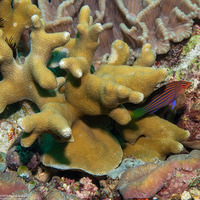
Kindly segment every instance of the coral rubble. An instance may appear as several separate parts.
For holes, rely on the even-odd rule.
[[[11,146],[13,146],[16,142],[17,138],[21,136],[20,135],[22,130],[17,124],[17,120],[21,117],[23,117],[26,115],[22,108],[21,110],[20,108],[20,104],[18,103],[6,107],[6,108],[4,111],[0,116],[0,152],[2,152],[7,153]]]
[[[99,196],[98,189],[98,187],[94,184],[92,182],[88,177],[84,177],[79,180],[79,182],[75,182],[75,180],[71,180],[67,178],[62,177],[62,180],[58,189],[66,193],[67,194],[73,194],[78,197],[82,199],[92,199]]]
[[[184,145],[193,149],[200,149],[200,93],[197,88],[196,91],[194,88],[194,90],[187,94],[186,102],[187,106],[183,114],[177,124],[180,128],[189,130],[190,132],[190,136],[187,140],[183,142]]]

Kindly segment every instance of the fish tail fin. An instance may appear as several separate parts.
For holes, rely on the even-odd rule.
[[[144,108],[145,107],[140,107],[142,108],[139,108],[133,111],[130,115],[133,121],[134,120],[139,119],[141,117],[145,114],[147,113]]]

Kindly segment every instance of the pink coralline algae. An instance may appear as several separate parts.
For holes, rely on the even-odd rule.
[[[4,197],[4,198],[8,198],[8,197],[16,192],[23,191],[21,190],[26,190],[27,188],[26,184],[24,180],[18,177],[17,178],[17,174],[13,172],[8,172],[4,173],[0,172],[0,199]]]
[[[57,188],[60,190],[67,193],[68,194],[73,194],[78,197],[82,199],[90,199],[96,197],[98,197],[98,188],[94,183],[93,185],[92,180],[87,177],[84,177],[79,180],[79,182],[75,182],[75,180],[74,179],[64,178],[64,177],[61,179],[62,181],[59,187]]]
[[[143,165],[133,168],[129,169],[123,173],[119,181],[118,188],[124,199],[135,198],[151,198],[157,194],[159,198],[163,199],[167,199],[171,197],[175,193],[181,193],[192,183],[195,178],[200,175],[199,169],[200,163],[200,150],[194,150],[189,154],[183,154],[170,156],[167,160],[159,163],[147,163]]]

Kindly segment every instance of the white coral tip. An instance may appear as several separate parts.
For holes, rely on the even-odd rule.
[[[39,16],[37,15],[33,15],[31,18],[32,21],[34,22],[39,20]]]
[[[139,102],[143,101],[144,97],[144,94],[142,93],[138,93],[139,101]]]
[[[96,23],[97,28],[99,32],[103,31],[103,28],[101,24],[100,23]]]
[[[70,33],[68,32],[64,32],[64,38],[65,40],[69,40],[70,36]]]
[[[61,69],[66,68],[66,64],[64,60],[61,60],[59,63],[59,65]]]
[[[76,77],[79,78],[83,77],[82,76],[82,72],[81,69],[76,69],[75,74],[76,72]]]
[[[72,132],[71,128],[68,127],[62,130],[62,135],[65,137],[70,137],[72,134]]]

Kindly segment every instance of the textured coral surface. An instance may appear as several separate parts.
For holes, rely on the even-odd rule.
[[[184,148],[180,142],[188,138],[189,136],[189,132],[182,129],[171,123],[156,116],[148,116],[136,122],[129,123],[127,126],[122,127],[122,133],[126,141],[130,143],[125,144],[124,152],[124,156],[127,157],[131,155],[137,158],[142,159],[146,161],[152,161],[158,159],[165,159],[166,155],[170,153],[177,153],[181,152]]]
[[[178,199],[200,198],[199,187],[200,152],[196,150],[189,152],[193,149],[200,149],[199,121],[199,54],[200,48],[199,25],[194,25],[192,34],[192,23],[199,23],[200,14],[200,0],[147,0],[143,1],[135,0],[51,0],[22,0],[18,1],[0,0],[0,119],[0,138],[1,142],[0,163],[0,197],[39,199],[102,199],[158,198],[163,199],[174,198]],[[130,112],[145,104],[149,96],[158,88],[170,80],[182,80],[191,81],[191,87],[179,98],[173,112],[168,105],[155,114],[147,113],[139,119],[131,120]],[[11,109],[17,105],[23,108],[13,115]],[[156,60],[156,54],[162,54],[167,52],[169,54],[160,56]],[[164,161],[170,154],[179,154],[170,157]],[[189,41],[183,39],[188,38],[193,35]]]
[[[6,106],[23,99],[28,99],[35,103],[41,112],[21,118],[17,122],[24,132],[21,139],[21,145],[25,147],[29,147],[40,137],[39,145],[43,152],[42,161],[44,165],[60,169],[81,169],[90,173],[100,175],[106,174],[120,163],[123,155],[122,149],[118,141],[110,131],[112,128],[113,120],[122,126],[131,123],[127,126],[138,126],[138,131],[132,130],[131,137],[122,132],[124,139],[133,145],[133,149],[129,150],[129,155],[134,154],[139,158],[147,160],[160,159],[164,159],[167,154],[172,153],[179,153],[184,148],[180,142],[189,136],[188,132],[180,129],[174,125],[157,117],[153,118],[149,117],[137,120],[136,122],[132,121],[129,112],[123,104],[128,103],[137,104],[141,102],[153,92],[156,85],[165,79],[167,72],[165,69],[152,69],[151,67],[155,60],[155,54],[152,50],[152,45],[147,43],[143,46],[140,54],[134,64],[131,66],[126,65],[130,54],[130,49],[125,42],[118,40],[112,43],[111,52],[106,65],[102,65],[93,73],[90,72],[95,52],[99,44],[99,35],[104,30],[100,23],[93,23],[93,19],[90,14],[90,10],[88,6],[83,6],[80,11],[76,38],[71,38],[68,32],[50,33],[45,32],[45,25],[38,15],[31,16],[32,30],[30,37],[31,39],[31,49],[29,55],[25,58],[24,62],[20,64],[13,58],[12,51],[6,43],[4,39],[3,30],[0,31],[1,36],[0,43],[2,48],[0,52],[1,58],[1,72],[4,79],[0,82],[2,90],[0,92],[0,111],[3,112]],[[59,67],[67,72],[67,76],[56,77],[52,71],[47,68],[46,64],[52,52],[55,48],[64,45],[68,50],[67,57],[62,59],[59,63]],[[87,116],[98,116],[101,115],[97,124],[95,119]],[[161,134],[157,139],[153,138],[152,134]],[[147,153],[152,146],[152,153],[148,154]],[[50,133],[53,137],[44,135]],[[156,124],[152,125],[152,119]],[[127,148],[125,148],[125,152],[127,155]],[[139,147],[144,143],[143,148]],[[146,136],[144,138],[140,137],[142,135]],[[106,114],[109,118],[105,117]]]
[[[124,23],[120,24],[120,27],[124,33],[130,37],[133,42],[138,46],[142,45],[147,42],[151,43],[157,54],[161,54],[165,53],[169,50],[170,46],[169,40],[175,42],[179,42],[186,38],[190,36],[192,32],[193,19],[199,17],[199,11],[200,1],[190,1],[180,0],[176,1],[170,0],[140,1],[130,1],[116,0],[118,6],[127,20],[131,24],[131,28],[129,28]],[[136,13],[134,10],[138,9]]]
[[[49,2],[45,0],[39,0],[39,7],[47,25],[46,29],[48,32],[69,31],[73,38],[76,34],[76,30],[75,28],[78,22],[77,15],[81,6],[85,5],[89,5],[95,23],[101,23],[104,30],[100,36],[100,46],[95,53],[94,62],[95,67],[98,67],[101,59],[106,60],[107,53],[110,53],[110,46],[114,40],[119,39],[126,41],[134,51],[134,56],[138,54],[143,45],[149,42],[152,46],[154,51],[158,54],[167,53],[170,49],[170,41],[179,42],[188,37],[192,34],[192,26],[194,22],[193,20],[200,17],[199,14],[200,4],[199,0],[192,1],[182,0],[172,1],[174,0],[157,0],[151,1],[147,0],[143,1],[139,0],[109,0],[61,1]],[[48,13],[53,13],[52,15]]]
[[[135,198],[152,198],[157,192],[161,199],[166,199],[170,198],[173,193],[183,192],[196,176],[199,176],[199,172],[200,158],[199,156],[200,152],[197,150],[193,150],[190,154],[186,155],[186,154],[175,155],[168,158],[168,160],[161,163],[147,163],[134,168],[129,169],[123,173],[120,179],[118,187],[124,199]]]
[[[1,11],[0,18],[0,29],[4,30],[4,35],[5,39],[10,46],[15,48],[18,44],[21,36],[24,31],[25,30],[31,27],[31,16],[35,14],[40,16],[40,11],[35,4],[34,6],[30,0],[15,1],[3,0],[1,1],[0,2]]]

